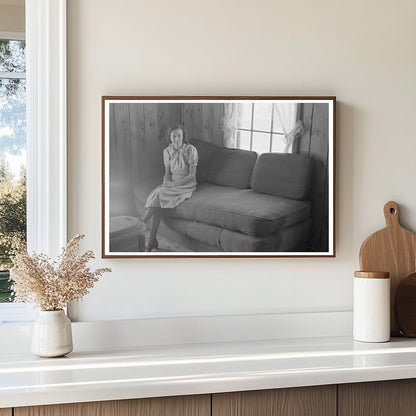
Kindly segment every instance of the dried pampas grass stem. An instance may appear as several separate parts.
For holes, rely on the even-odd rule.
[[[94,258],[93,251],[88,251],[79,255],[79,244],[85,235],[76,235],[63,249],[58,261],[54,261],[44,254],[35,254],[29,255],[26,250],[18,252],[13,259],[13,266],[10,271],[10,277],[13,282],[12,288],[15,295],[14,301],[33,303],[43,310],[59,310],[69,305],[72,301],[80,299],[86,295],[103,273],[110,272],[111,268],[103,268],[92,271],[87,265],[88,261]]]

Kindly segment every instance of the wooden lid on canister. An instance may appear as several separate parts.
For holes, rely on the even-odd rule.
[[[389,272],[371,271],[355,271],[354,273],[354,277],[361,278],[380,278],[384,279],[389,278]]]

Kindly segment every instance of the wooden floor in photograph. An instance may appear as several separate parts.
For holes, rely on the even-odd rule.
[[[153,252],[193,252],[193,251],[177,242],[166,236],[158,232],[157,237],[157,238],[159,245],[158,249],[153,250]],[[147,243],[149,240],[149,231],[147,231],[143,234],[145,235],[146,245],[147,247]]]

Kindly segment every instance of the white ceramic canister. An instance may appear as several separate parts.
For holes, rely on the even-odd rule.
[[[353,337],[355,341],[370,342],[386,342],[390,340],[390,280],[388,272],[373,272],[357,271],[354,273],[353,296]]]

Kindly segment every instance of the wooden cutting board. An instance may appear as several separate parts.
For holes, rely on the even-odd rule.
[[[392,201],[385,203],[384,210],[384,214],[386,222],[386,228],[376,232],[368,237],[362,244],[359,257],[361,271],[381,271],[390,273],[391,285],[390,303],[391,305],[391,336],[397,336],[401,334],[394,318],[394,302],[397,287],[401,279],[416,271],[416,235],[401,226],[399,220],[399,208],[397,202]]]

